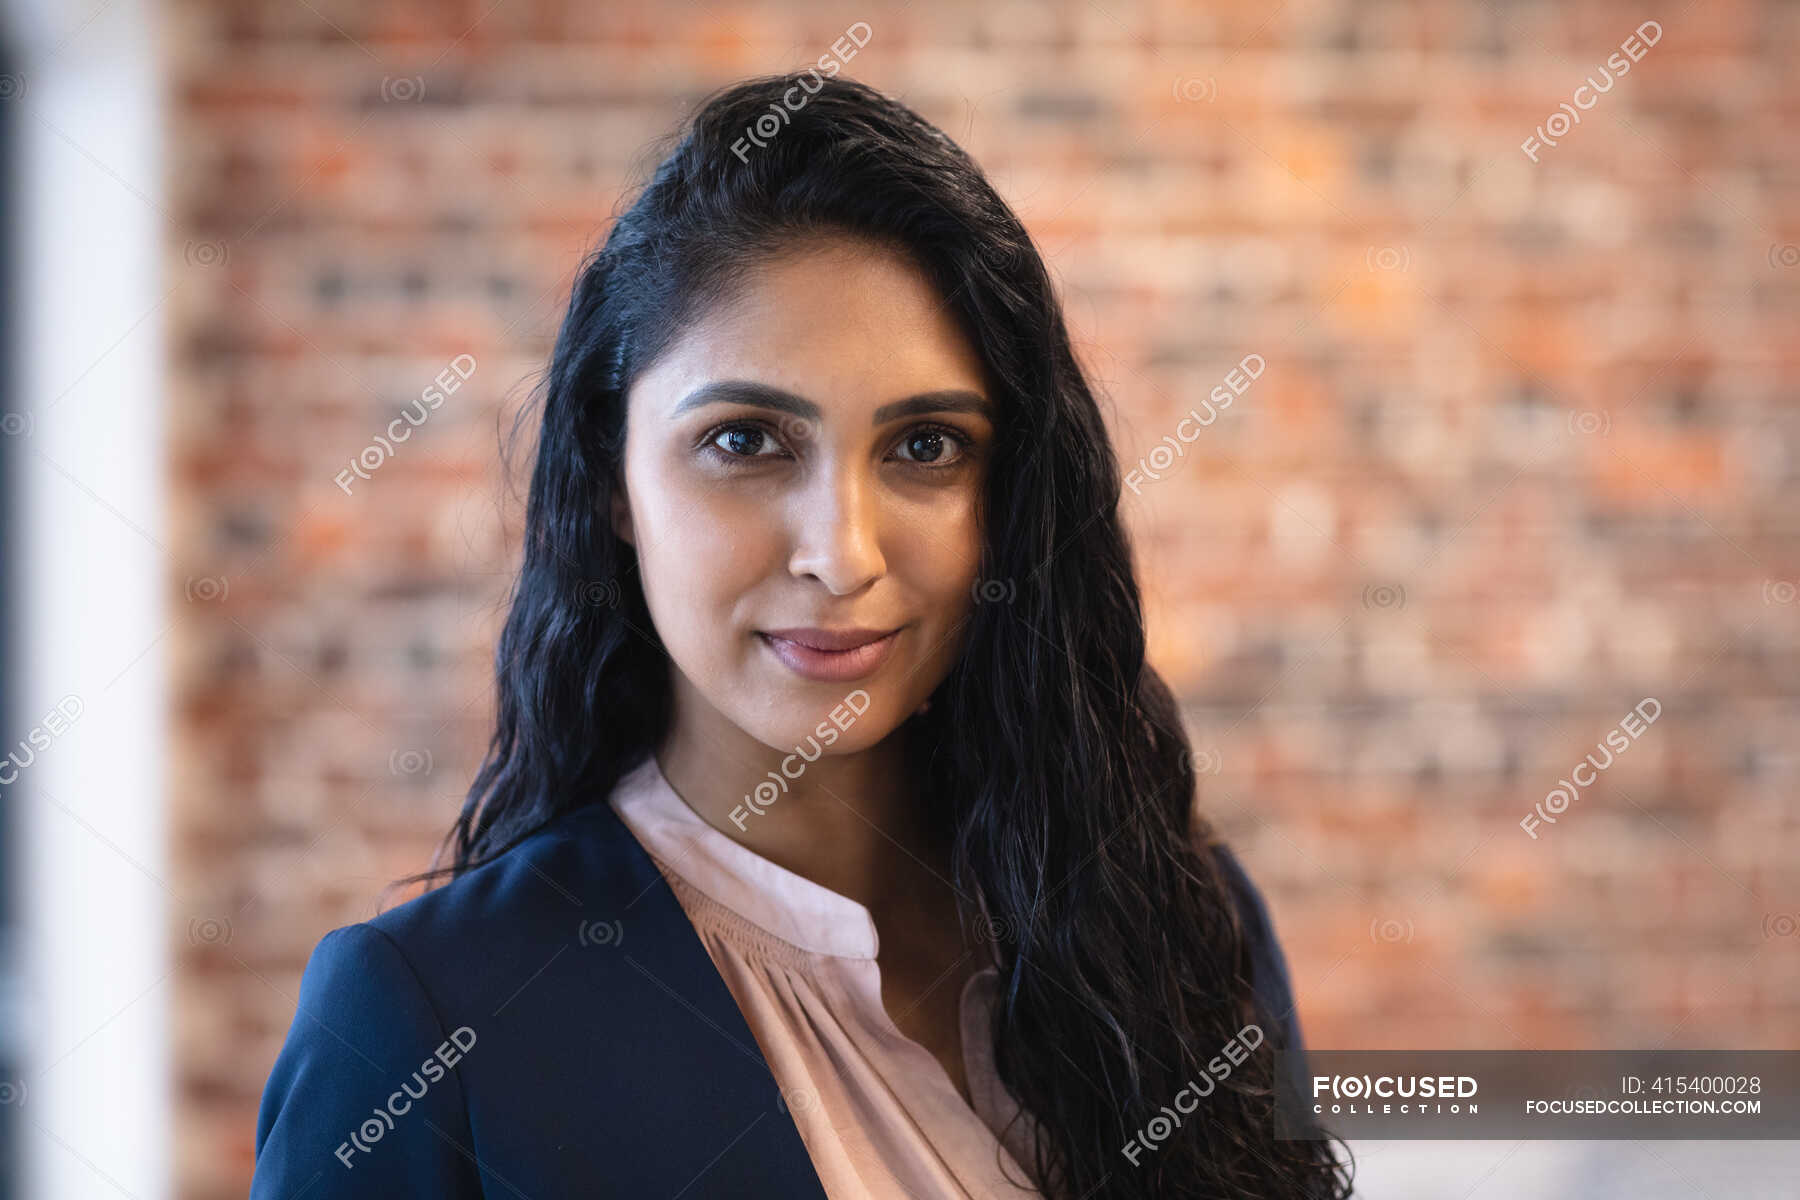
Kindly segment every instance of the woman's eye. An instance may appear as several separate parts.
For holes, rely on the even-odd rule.
[[[737,425],[721,429],[709,440],[710,444],[732,457],[746,458],[770,456],[759,452],[763,449],[776,446],[774,439],[764,430],[755,426]]]
[[[962,453],[961,440],[959,436],[944,430],[927,428],[914,431],[904,437],[898,446],[909,460],[926,466],[944,466],[953,461]]]
[[[952,430],[934,427],[922,427],[905,434],[893,451],[902,461],[928,468],[946,468],[961,461],[968,448],[962,435]],[[719,427],[706,438],[705,447],[723,460],[739,462],[760,458],[787,457],[780,442],[770,431],[756,424],[738,424]]]

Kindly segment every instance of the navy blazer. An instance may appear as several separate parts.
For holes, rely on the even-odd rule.
[[[824,1198],[822,1185],[753,1034],[671,888],[609,803],[601,801],[564,814],[496,860],[364,922],[332,929],[317,943],[302,974],[298,1009],[260,1100],[251,1200],[414,1197],[558,1200],[575,1197],[704,1198],[753,1195]],[[1258,1001],[1300,1049],[1286,966],[1259,895],[1228,850],[1222,854],[1253,941]]]

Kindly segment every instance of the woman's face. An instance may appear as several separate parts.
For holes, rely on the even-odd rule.
[[[749,273],[733,299],[701,315],[629,390],[623,495],[614,502],[614,528],[636,547],[649,612],[676,669],[678,704],[687,718],[719,715],[771,748],[790,752],[829,720],[833,755],[877,744],[930,696],[959,655],[980,559],[983,483],[996,428],[980,360],[928,278],[902,256],[854,240],[818,238]]]

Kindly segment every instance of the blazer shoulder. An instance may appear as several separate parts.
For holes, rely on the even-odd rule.
[[[666,1126],[705,1089],[664,1082],[670,1062],[706,1063],[720,1082],[712,1120],[734,1123],[745,1099],[771,1084],[727,989],[656,865],[606,800],[563,813],[499,856],[451,881],[361,922],[326,932],[308,959],[293,1025],[266,1087],[258,1122],[255,1200],[312,1195],[479,1197],[486,1182],[514,1193],[517,1180],[551,1178],[580,1158],[584,1181],[596,1146],[624,1146],[649,1112]],[[695,1004],[756,1062],[751,1068],[702,1037],[674,1051],[647,1029],[685,1030]],[[759,1152],[804,1164],[804,1148],[758,1139]],[[622,937],[628,921],[635,955],[605,952]],[[670,1006],[670,993],[692,1001]]]
[[[605,799],[563,813],[498,856],[452,880],[371,917],[363,925],[389,940],[449,1029],[472,1023],[483,1038],[527,1019],[524,1013],[559,1003],[558,1019],[578,1019],[582,995],[613,995],[638,983],[631,957],[619,954],[568,955],[571,950],[612,946],[629,936],[634,945],[673,947],[700,944],[655,863]],[[582,987],[549,986],[562,972],[577,971]],[[527,981],[546,982],[518,997]]]
[[[329,930],[316,944],[303,971],[296,1014],[266,1084],[259,1107],[251,1199],[266,1200],[297,1196],[324,1181],[317,1194],[339,1197],[387,1197],[421,1188],[425,1194],[454,1198],[481,1196],[480,1180],[471,1168],[469,1127],[456,1064],[466,1046],[467,1031],[446,1030],[409,964],[388,936],[365,922]]]
[[[1278,939],[1266,901],[1230,847],[1223,841],[1211,844],[1234,896],[1250,947],[1254,972],[1253,987],[1266,1015],[1283,1030],[1288,1050],[1299,1052],[1304,1049],[1287,961]]]
[[[445,973],[464,974],[468,963],[489,952],[506,953],[533,942],[564,944],[577,935],[582,921],[621,907],[661,876],[609,803],[603,799],[563,813],[497,857],[455,879],[382,912],[365,922],[402,947],[428,984]]]

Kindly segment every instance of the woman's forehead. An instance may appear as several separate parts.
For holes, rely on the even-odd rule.
[[[688,397],[706,385],[733,380],[748,381],[806,398],[826,411],[876,409],[922,393],[961,391],[986,394],[981,360],[947,304],[924,273],[906,259],[879,248],[834,242],[791,253],[749,269],[728,299],[699,313],[639,382],[663,416],[674,420]]]

